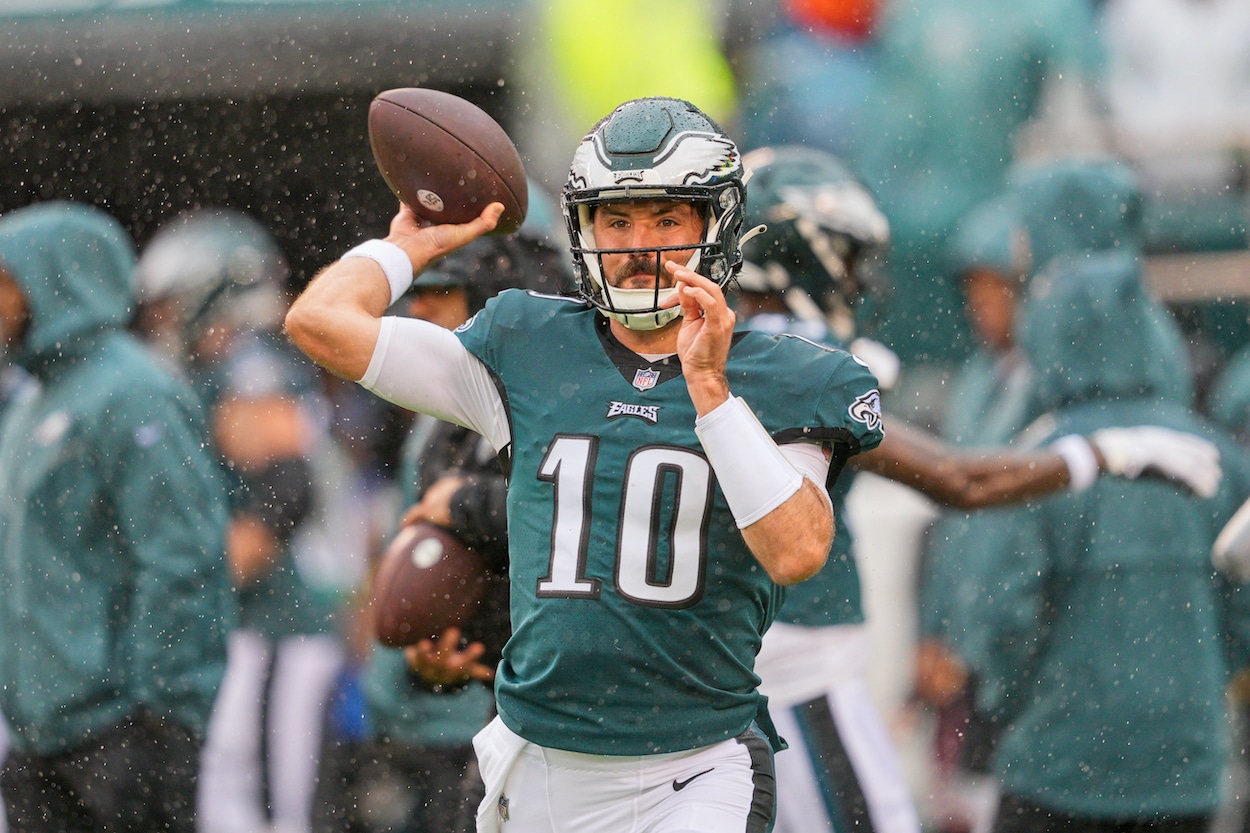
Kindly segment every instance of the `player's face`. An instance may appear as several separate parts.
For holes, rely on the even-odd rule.
[[[596,208],[593,219],[593,231],[597,247],[604,249],[641,249],[700,244],[704,233],[704,222],[701,212],[691,203],[653,200],[639,200],[605,204]],[[627,289],[648,289],[654,287],[657,271],[657,253],[653,251],[601,255],[603,271],[608,283],[613,287]],[[663,259],[685,264],[694,255],[694,248],[658,253]],[[674,280],[666,270],[660,270],[661,288],[670,286]]]
[[[1014,321],[1017,305],[1015,283],[997,272],[989,269],[974,269],[965,276],[964,285],[966,308],[972,327],[983,344],[993,350],[1003,352],[1011,349],[1014,343]]]
[[[29,309],[24,293],[18,283],[0,266],[0,346],[11,349],[20,343],[24,336],[29,323]]]

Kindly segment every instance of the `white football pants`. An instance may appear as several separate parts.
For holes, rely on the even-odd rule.
[[[640,756],[592,755],[540,747],[518,737],[497,717],[475,737],[474,743],[487,793],[478,812],[478,833],[767,833],[773,813],[772,751],[763,736],[751,730],[736,738],[690,751]]]
[[[776,755],[777,817],[774,833],[840,833],[851,829],[871,833],[920,833],[920,820],[893,745],[865,682],[870,646],[866,625],[846,625],[813,628],[776,623],[766,633],[756,666],[777,732],[790,746]]]
[[[331,635],[296,636],[273,643],[255,631],[235,630],[230,637],[226,672],[207,731],[198,786],[198,833],[256,833],[274,830],[308,833],[311,829],[312,804],[318,771],[325,714],[345,657],[339,641]]]

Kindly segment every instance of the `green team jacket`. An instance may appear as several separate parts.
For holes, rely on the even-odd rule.
[[[16,749],[50,755],[69,749],[142,709],[198,732],[203,730],[224,669],[226,631],[235,613],[224,555],[225,493],[206,441],[200,407],[191,391],[158,367],[143,347],[121,329],[128,318],[133,251],[122,229],[103,213],[82,206],[54,203],[15,212],[0,220],[0,263],[24,289],[33,317],[17,358],[39,381],[23,399],[9,407],[0,426],[0,703]]]
[[[638,755],[696,748],[734,737],[763,712],[753,665],[762,635],[775,616],[784,596],[746,547],[694,430],[695,415],[676,357],[651,364],[614,341],[602,315],[582,302],[510,290],[503,293],[457,332],[462,341],[494,374],[510,420],[512,441],[508,504],[512,635],[495,681],[500,716],[511,729],[536,744],[595,754]],[[779,442],[808,438],[831,443],[840,458],[877,446],[881,438],[879,398],[874,377],[848,354],[796,338],[740,331],[730,352],[726,371],[731,391],[749,404],[767,431]]]

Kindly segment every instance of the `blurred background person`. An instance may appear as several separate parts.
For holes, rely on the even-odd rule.
[[[5,638],[0,646],[0,704],[11,728],[13,746],[0,779],[13,831],[193,831],[202,737],[226,662],[226,635],[235,613],[225,556],[226,496],[195,391],[160,367],[125,329],[134,301],[134,245],[119,224],[97,208],[55,201],[15,211],[0,217],[0,322],[7,354],[37,380],[5,411],[0,432],[0,610]]]
[[[344,648],[334,622],[336,599],[308,579],[317,566],[299,550],[300,540],[332,534],[324,523],[333,503],[351,496],[330,438],[317,385],[318,373],[287,342],[279,330],[287,304],[284,286],[287,262],[271,237],[255,220],[234,211],[206,210],[177,218],[153,237],[138,264],[144,322],[155,346],[168,352],[207,401],[214,446],[230,483],[231,513],[227,550],[240,612],[239,627],[231,633],[228,669],[209,730],[200,789],[200,833],[309,832],[327,713],[344,659]],[[340,573],[350,574],[354,541],[342,539],[351,523],[319,543],[321,550],[339,544]]]
[[[1016,197],[1005,192],[973,208],[961,222],[950,243],[951,272],[960,280],[966,314],[976,341],[975,349],[953,374],[941,415],[940,437],[964,449],[1005,445],[1037,416],[1032,387],[1032,370],[1015,340],[1015,316],[1032,272],[1031,246]],[[932,812],[934,828],[945,833],[987,833],[996,801],[996,790],[987,769],[996,726],[975,708],[975,682],[946,633],[967,582],[962,554],[976,546],[978,513],[946,509],[926,535],[918,575],[919,628],[914,685],[916,702],[932,714]]]
[[[1246,592],[1213,572],[1210,544],[1250,489],[1250,458],[1227,437],[1196,416],[1176,375],[1175,343],[1149,336],[1160,311],[1141,286],[1134,252],[1104,249],[1059,256],[1038,270],[1022,315],[1019,340],[1036,372],[1036,390],[1047,415],[1033,429],[1042,441],[1064,431],[1097,432],[1128,424],[1149,423],[1202,433],[1218,445],[1225,477],[1216,495],[1203,500],[1147,482],[1100,481],[1084,493],[1060,496],[999,516],[971,579],[980,591],[967,611],[965,659],[979,676],[978,705],[1003,725],[992,764],[1002,792],[994,826],[995,831],[1090,830],[1206,831],[1220,804],[1228,744],[1225,686],[1231,671],[1246,665]]]
[[[1031,399],[1031,371],[1015,339],[1015,316],[1032,273],[1032,244],[1016,194],[1004,191],[974,207],[961,221],[950,241],[949,267],[959,282],[964,301],[963,308],[975,340],[975,348],[952,375],[949,394],[943,404],[938,433],[949,442],[966,447],[982,447],[1002,444],[1033,420],[1035,407]]]

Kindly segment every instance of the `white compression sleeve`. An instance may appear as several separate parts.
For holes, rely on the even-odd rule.
[[[412,318],[384,317],[369,367],[358,384],[379,396],[400,406],[467,427],[481,434],[498,450],[510,443],[510,431],[501,397],[488,370],[460,341],[452,332],[432,323]]]
[[[716,473],[719,484],[740,529],[751,525],[793,496],[801,488],[803,477],[781,452],[742,398],[732,397],[717,408],[696,420],[695,430]]]
[[[824,487],[828,477],[830,462],[820,444],[809,441],[799,441],[778,446],[780,451],[799,473],[820,487],[820,491],[832,511],[832,501]]]

